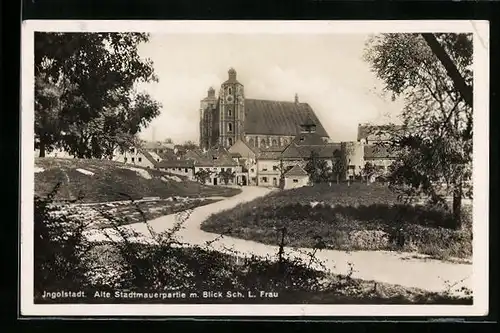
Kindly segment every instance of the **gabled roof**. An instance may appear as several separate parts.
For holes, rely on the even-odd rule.
[[[298,135],[301,131],[301,126],[310,118],[316,125],[316,132],[321,136],[328,137],[327,133],[309,104],[305,103],[299,103],[284,101],[278,101],[251,99],[245,99],[245,134],[276,135]]]
[[[284,177],[287,177],[308,176],[307,172],[302,168],[298,165],[294,165],[289,171],[284,174]]]
[[[137,148],[140,153],[143,154],[144,157],[155,166],[158,164],[158,160],[157,162],[154,157],[148,152],[143,148],[141,147],[139,147]]]

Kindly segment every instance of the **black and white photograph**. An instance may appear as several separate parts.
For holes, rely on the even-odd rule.
[[[22,38],[22,103],[21,315],[113,315],[392,316],[476,316],[488,314],[488,247],[489,51],[488,22],[481,21],[87,21],[25,21]]]

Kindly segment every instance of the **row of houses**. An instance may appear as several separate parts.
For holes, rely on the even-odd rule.
[[[304,169],[312,153],[319,159],[325,160],[327,166],[331,168],[338,160],[343,159],[347,168],[341,174],[340,179],[353,179],[360,174],[367,161],[385,171],[395,158],[387,149],[378,146],[377,143],[386,139],[373,135],[373,128],[367,129],[367,125],[359,125],[357,141],[351,142],[329,142],[316,132],[316,124],[307,121],[301,128],[300,134],[296,135],[288,145],[279,147],[256,147],[246,142],[244,138],[239,138],[230,148],[216,147],[207,150],[195,149],[179,152],[174,147],[166,146],[162,143],[143,143],[124,152],[117,151],[112,160],[126,164],[157,169],[211,185],[249,185],[271,187],[293,188],[307,185],[310,177]]]
[[[331,168],[333,164],[342,159],[346,160],[347,166],[340,179],[353,179],[361,174],[367,161],[385,171],[395,158],[392,153],[376,144],[383,139],[375,137],[361,124],[358,129],[358,140],[354,142],[329,142],[316,132],[314,123],[307,123],[301,127],[301,133],[291,140],[289,144],[283,147],[255,147],[240,137],[230,148],[217,147],[204,151],[197,149],[189,151],[181,157],[162,160],[156,164],[156,168],[172,173],[186,176],[190,179],[200,181],[199,177],[200,173],[207,173],[211,175],[202,179],[206,184],[219,185],[226,183],[221,174],[230,172],[233,176],[227,184],[251,185],[269,187],[293,188],[307,185],[310,177],[304,169],[313,151],[317,158],[325,161],[327,166]]]

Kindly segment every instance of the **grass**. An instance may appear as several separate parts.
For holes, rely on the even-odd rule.
[[[318,247],[345,251],[368,250],[394,250],[424,254],[440,259],[459,258],[470,258],[472,254],[472,218],[470,206],[462,208],[466,227],[461,230],[455,230],[448,228],[452,220],[449,212],[428,207],[407,205],[401,204],[395,194],[382,185],[355,183],[350,186],[343,184],[334,184],[330,186],[323,184],[286,191],[277,192],[212,216],[202,224],[202,229],[209,232],[220,233],[230,231],[231,236],[274,245],[279,245],[282,227],[286,230],[286,245],[294,247]]]
[[[87,285],[82,288],[87,296],[77,302],[82,303],[104,303],[108,304],[133,303],[201,303],[278,304],[455,304],[472,305],[472,296],[458,297],[445,292],[439,293],[429,292],[414,288],[407,288],[402,286],[356,279],[340,275],[328,275],[324,280],[321,287],[317,291],[294,289],[272,289],[271,284],[266,285],[272,277],[264,273],[267,266],[255,262],[247,263],[242,260],[237,261],[234,257],[196,248],[178,248],[169,250],[169,264],[161,269],[169,269],[194,270],[195,274],[189,279],[197,282],[187,287],[179,289],[174,279],[169,280],[157,288],[115,288],[111,287],[112,283],[102,278],[110,268],[120,271],[119,267],[123,262],[119,252],[113,243],[103,243],[96,245],[89,253],[89,260],[92,264],[91,270],[94,277],[101,276],[101,282],[93,285]],[[103,291],[110,291],[112,296],[116,291],[159,292],[165,292],[178,290],[187,294],[204,290],[223,291],[241,291],[245,297],[239,298],[202,298],[146,299],[140,298],[128,299],[112,297],[108,298],[93,297],[98,290]],[[35,303],[72,303],[75,299],[43,299],[40,294],[35,296]],[[155,245],[144,245],[134,244],[135,251],[153,253],[158,250],[151,248]],[[261,290],[278,292],[278,297],[274,298],[259,297]],[[202,289],[202,285],[209,281],[216,281],[221,285],[217,288]],[[259,296],[255,298],[247,298],[248,290]],[[199,260],[212,264],[200,266]],[[186,283],[185,279],[176,282]]]
[[[175,196],[195,198],[216,196],[229,197],[241,193],[239,189],[217,186],[209,186],[190,181],[181,176],[175,176],[182,180],[178,182],[169,178],[169,174],[161,171],[137,167],[133,168],[145,170],[151,179],[146,179],[135,171],[126,168],[130,167],[118,162],[106,160],[78,159],[35,158],[35,166],[44,170],[35,174],[35,194],[43,197],[52,190],[57,183],[61,183],[61,187],[56,195],[55,200],[73,200],[81,197],[80,201],[85,203],[114,201],[152,197],[167,198]],[[78,168],[94,172],[91,176],[78,172]]]

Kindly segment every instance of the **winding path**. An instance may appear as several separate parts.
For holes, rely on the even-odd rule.
[[[316,252],[316,257],[321,261],[323,266],[337,274],[346,274],[350,271],[351,263],[354,270],[352,277],[388,283],[438,292],[447,290],[452,284],[454,290],[463,286],[472,289],[472,265],[464,263],[454,263],[424,258],[415,258],[414,254],[383,251],[361,251],[349,252],[334,250],[324,250]],[[279,247],[246,240],[205,232],[200,229],[200,224],[212,214],[231,208],[241,203],[247,202],[270,192],[269,189],[257,187],[244,187],[242,193],[228,199],[194,209],[189,217],[183,224],[183,228],[177,233],[179,241],[194,245],[203,245],[207,242],[212,242],[211,247],[226,254],[231,248],[242,254],[255,254],[263,257],[277,254]],[[161,232],[169,230],[175,225],[179,218],[178,214],[172,214],[154,219],[149,222],[150,227],[156,232]],[[123,227],[134,230],[141,236],[135,240],[142,243],[152,240],[146,224],[142,223],[128,225]],[[114,230],[107,229],[89,231],[87,236],[89,240],[99,241],[107,239],[106,233],[112,238],[119,239]],[[309,258],[306,253],[310,253],[311,249],[298,249],[286,248],[285,252],[292,257]],[[315,267],[321,269],[320,265]]]

